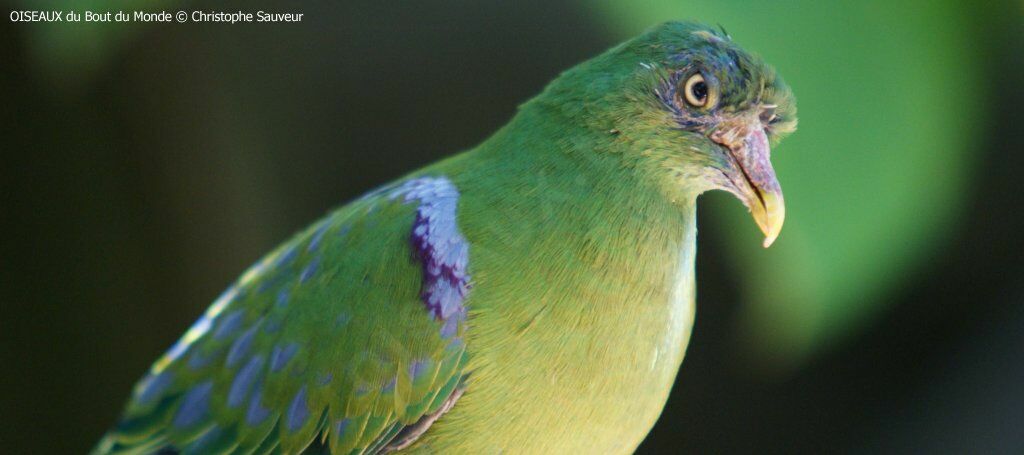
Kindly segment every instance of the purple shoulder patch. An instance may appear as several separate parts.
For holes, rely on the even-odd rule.
[[[422,261],[424,278],[421,294],[422,300],[435,319],[443,323],[441,334],[446,338],[455,335],[459,324],[466,319],[466,310],[463,303],[469,289],[470,278],[466,272],[468,261],[468,243],[458,229],[456,220],[459,192],[451,181],[443,177],[423,177],[407,181],[390,192],[389,199],[402,198],[403,203],[419,202],[412,230],[411,240],[418,258]]]

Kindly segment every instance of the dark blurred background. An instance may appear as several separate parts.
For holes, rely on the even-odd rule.
[[[483,140],[561,71],[664,19],[694,19],[723,25],[739,44],[766,57],[790,83],[800,103],[800,130],[773,152],[790,216],[777,245],[762,251],[755,226],[737,202],[720,193],[702,197],[698,262],[698,319],[688,355],[667,408],[640,452],[1022,453],[1024,410],[1024,212],[1019,181],[1024,168],[1024,3],[1017,1],[675,1],[631,2],[457,1],[383,2],[366,0],[286,6],[267,2],[62,1],[7,1],[0,22],[0,118],[2,254],[0,258],[0,453],[83,453],[113,421],[134,382],[246,265],[328,210],[381,183]],[[205,9],[305,13],[299,24],[77,24],[13,23],[6,15],[14,9],[99,11]]]

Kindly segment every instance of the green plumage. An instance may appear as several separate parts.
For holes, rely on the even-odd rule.
[[[283,245],[245,273],[138,385],[121,422],[99,443],[96,453],[147,453],[166,447],[194,453],[295,453],[312,449],[334,453],[375,453],[394,449],[435,453],[605,453],[633,451],[657,419],[682,360],[694,315],[695,198],[704,190],[719,188],[738,194],[766,232],[779,232],[781,196],[760,138],[774,142],[794,128],[795,114],[790,92],[763,63],[738,49],[727,37],[699,25],[670,22],[563,74],[500,131],[477,148],[416,172],[332,213]],[[694,70],[705,80],[708,105],[690,104]]]
[[[249,271],[220,299],[227,303],[208,316],[216,322],[178,357],[158,360],[151,375],[171,372],[176,379],[160,400],[143,406],[136,399],[127,409],[125,422],[107,438],[116,446],[137,444],[145,447],[167,443],[185,447],[219,423],[224,436],[195,447],[199,451],[247,452],[269,444],[291,454],[309,445],[315,436],[325,431],[327,422],[351,419],[347,431],[327,441],[336,454],[371,445],[394,423],[410,424],[441,405],[436,392],[457,383],[464,361],[464,344],[442,341],[436,322],[425,316],[420,297],[420,273],[409,244],[409,234],[414,217],[414,207],[380,195],[350,205],[328,216],[266,257]],[[292,343],[298,348],[279,369],[264,376],[262,406],[273,411],[256,426],[244,423],[251,400],[232,408],[225,403],[234,378],[250,356],[245,355],[230,363],[233,344],[250,330],[254,331],[248,351],[262,356],[264,368],[269,371],[275,350],[285,353]],[[209,380],[213,383],[208,417],[179,429],[171,424],[177,403],[192,386]],[[307,389],[308,416],[297,430],[279,429],[297,392]],[[412,382],[408,373],[411,361],[428,358],[431,363],[423,367],[429,371]],[[228,316],[239,319],[236,330],[218,340]],[[392,390],[381,390],[392,380]]]

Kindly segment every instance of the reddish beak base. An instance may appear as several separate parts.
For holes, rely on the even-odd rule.
[[[743,177],[745,185],[739,182],[735,183],[745,188],[738,188],[755,221],[765,236],[763,245],[766,249],[776,240],[781,230],[785,217],[785,208],[783,194],[770,160],[770,148],[767,137],[762,127],[758,125],[742,140],[742,145],[735,147],[723,144],[729,148]]]

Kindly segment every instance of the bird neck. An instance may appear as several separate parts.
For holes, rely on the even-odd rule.
[[[643,150],[634,150],[634,145],[620,137],[615,128],[601,128],[594,119],[584,123],[573,119],[559,107],[533,101],[524,106],[509,124],[467,155],[472,157],[471,179],[494,185],[517,194],[514,200],[538,207],[545,221],[572,225],[576,229],[595,225],[614,226],[626,232],[648,235],[652,230],[673,232],[675,237],[684,238],[695,214],[695,202],[701,187],[697,184],[688,186],[670,177],[665,170],[643,158]]]
[[[476,149],[446,166],[459,168],[454,181],[464,196],[460,204],[460,220],[471,243],[471,255],[484,261],[501,257],[540,261],[541,265],[512,273],[534,273],[551,287],[572,287],[572,280],[601,283],[596,289],[602,302],[612,303],[611,312],[622,305],[663,305],[678,280],[680,270],[692,276],[692,256],[695,249],[695,196],[673,199],[666,198],[659,179],[627,153],[616,153],[614,133],[574,126],[542,106],[527,106],[508,125]],[[565,282],[556,282],[553,277],[564,278]],[[635,298],[639,296],[654,296],[658,298]]]

